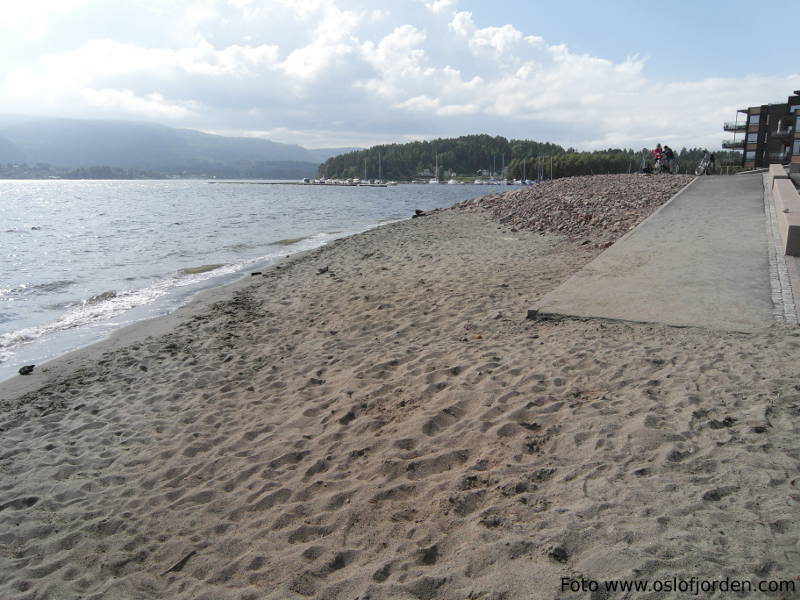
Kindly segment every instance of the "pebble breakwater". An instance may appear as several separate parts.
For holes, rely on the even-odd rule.
[[[598,247],[608,246],[651,214],[694,178],[688,175],[658,176],[639,174],[621,174],[572,177],[548,181],[525,188],[481,197],[456,204],[453,208],[460,210],[487,210],[495,220],[516,230],[529,230],[563,235],[580,244],[592,244]]]

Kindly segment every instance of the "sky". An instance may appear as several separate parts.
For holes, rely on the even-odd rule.
[[[551,142],[584,150],[652,147],[658,142],[675,147],[720,147],[723,122],[735,120],[737,108],[783,101],[800,85],[800,67],[786,43],[783,18],[771,23],[755,15],[753,5],[739,0],[673,0],[662,3],[633,0],[496,0],[0,0],[0,114],[145,121],[227,135],[265,138],[312,148],[370,145],[480,133]],[[770,4],[770,15],[796,14],[797,0],[778,0]]]

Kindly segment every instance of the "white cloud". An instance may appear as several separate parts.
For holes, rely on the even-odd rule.
[[[366,90],[375,97],[394,104],[402,98],[408,99],[412,89],[422,89],[427,87],[426,78],[434,74],[435,70],[426,67],[427,55],[422,46],[426,39],[425,33],[407,24],[395,29],[376,44],[371,41],[365,42],[360,49],[362,57],[374,70],[371,78],[356,82],[355,85]]]
[[[312,4],[299,3],[302,7],[295,7],[296,14],[311,25],[311,41],[306,45],[297,47],[290,51],[279,67],[288,79],[289,91],[301,96],[306,94],[304,83],[314,83],[323,77],[327,83],[336,72],[348,72],[352,63],[357,60],[359,42],[353,33],[363,21],[368,18],[367,13],[339,9],[332,1],[320,1]],[[309,6],[315,6],[317,13],[311,12]],[[347,85],[348,81],[343,79],[342,84]]]
[[[67,78],[74,81],[140,73],[159,75],[176,71],[199,76],[247,76],[256,74],[261,68],[272,66],[278,61],[278,47],[269,45],[251,46],[232,45],[218,51],[204,40],[199,40],[196,46],[176,49],[160,48],[146,48],[105,39],[98,39],[74,50],[46,57],[42,61],[47,72],[60,80]]]
[[[526,27],[501,23],[477,23],[473,14],[458,9],[457,0],[415,0],[404,4],[382,0],[366,4],[357,0],[135,0],[126,5],[138,22],[70,32],[62,29],[109,14],[108,5],[98,0],[30,0],[12,5],[0,27],[8,39],[39,39],[39,44],[19,52],[0,74],[0,111],[91,117],[145,118],[208,130],[271,133],[282,141],[315,140],[314,145],[354,145],[404,139],[409,135],[455,135],[476,131],[547,140],[584,148],[648,144],[651,140],[675,140],[675,145],[720,145],[722,121],[732,119],[736,108],[763,102],[780,101],[800,86],[800,76],[720,78],[666,83],[653,81],[634,47],[629,58],[619,61],[577,52],[563,44],[553,44]]]
[[[428,10],[434,14],[438,14],[447,12],[455,8],[457,4],[457,0],[435,0],[435,1],[426,3],[425,5]]]
[[[118,114],[135,115],[150,120],[164,119],[169,120],[176,120],[183,119],[196,113],[198,106],[196,102],[190,102],[176,103],[167,101],[159,92],[152,92],[144,96],[138,96],[129,90],[105,89],[98,90],[89,88],[78,90],[78,97],[91,107],[99,109],[102,114]]]
[[[354,49],[349,44],[335,44],[315,43],[292,51],[281,64],[281,68],[289,78],[305,80],[313,80],[320,76],[330,69],[335,67],[337,61],[342,60],[346,61]]]
[[[0,8],[2,12],[2,18],[0,18],[0,31],[14,32],[28,40],[40,40],[48,33],[53,18],[76,10],[90,2],[90,0],[26,0],[20,1],[4,2]]]
[[[423,112],[445,117],[450,116],[472,115],[479,111],[479,106],[475,104],[455,104],[443,105],[439,99],[431,98],[424,96],[418,96],[393,105],[397,108],[418,112]]]

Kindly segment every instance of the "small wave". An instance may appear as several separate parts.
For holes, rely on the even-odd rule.
[[[85,301],[85,304],[94,304],[106,301],[117,297],[117,292],[114,290],[110,290],[90,297],[89,299]]]
[[[34,291],[49,292],[54,292],[61,291],[77,283],[75,280],[57,280],[57,281],[35,284],[26,288]]]
[[[14,331],[0,335],[0,362],[7,359],[18,347],[60,332],[91,326],[101,326],[129,310],[149,304],[168,294],[174,289],[197,284],[220,275],[234,273],[245,265],[202,265],[204,266],[182,270],[187,274],[182,276],[177,274],[140,289],[118,291],[112,290],[97,294],[82,302],[65,306],[66,312],[50,323]]]
[[[200,285],[206,281],[237,273],[252,265],[273,261],[288,253],[298,252],[322,246],[333,238],[330,234],[322,233],[314,235],[282,240],[268,245],[292,245],[292,249],[280,250],[233,264],[212,264],[182,269],[167,278],[157,275],[151,277],[157,280],[145,288],[118,291],[112,290],[97,294],[82,302],[66,303],[64,312],[57,319],[46,324],[0,334],[0,362],[6,360],[21,346],[39,341],[49,336],[70,330],[92,327],[100,327],[130,310],[150,304],[179,288]],[[54,283],[69,285],[77,282],[65,281],[40,284],[52,287]]]
[[[184,275],[193,275],[207,272],[215,270],[221,268],[225,266],[224,264],[210,264],[206,265],[202,265],[197,267],[190,267],[177,270],[179,274]]]
[[[135,307],[149,302],[165,293],[162,289],[155,288],[125,292],[108,291],[94,296],[80,303],[67,306],[67,311],[54,321],[43,325],[26,328],[0,335],[0,359],[9,355],[9,351],[24,344],[39,340],[48,335],[59,332],[104,322],[113,317]]]
[[[288,238],[275,241],[270,243],[270,245],[287,246],[293,245],[301,242],[305,240],[309,239],[310,236],[303,236],[305,237],[292,238]]]
[[[14,313],[0,313],[0,323],[10,322],[12,321],[16,318],[18,318],[18,315]]]
[[[61,311],[72,307],[80,303],[73,300],[65,300],[67,301],[58,302],[44,305],[43,308],[47,310],[56,311]]]
[[[60,292],[73,285],[78,282],[72,280],[59,280],[55,281],[33,284],[24,284],[14,287],[0,289],[0,296],[10,295],[27,295],[41,293],[49,293]]]
[[[4,361],[8,359],[9,354],[5,352],[1,352],[9,348],[29,342],[33,341],[42,335],[34,328],[29,328],[27,329],[21,330],[4,334],[0,334],[0,361]]]
[[[223,247],[225,249],[234,252],[241,252],[254,249],[261,247],[265,245],[264,243],[255,243],[242,242]]]

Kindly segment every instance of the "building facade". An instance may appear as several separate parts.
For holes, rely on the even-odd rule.
[[[768,104],[738,110],[735,121],[724,123],[724,130],[733,133],[733,139],[723,140],[722,147],[742,151],[742,167],[747,168],[761,168],[773,164],[791,165],[793,171],[800,171],[800,90],[796,90],[786,103]]]

